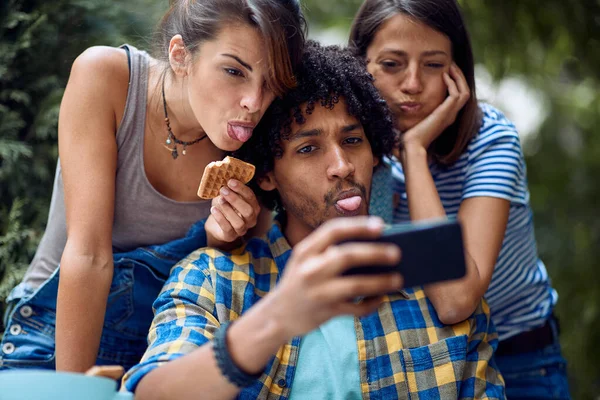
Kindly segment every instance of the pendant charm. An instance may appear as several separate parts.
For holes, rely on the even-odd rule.
[[[175,146],[172,150],[171,154],[173,159],[177,159],[178,157],[178,152],[176,147]]]
[[[186,156],[184,155],[186,155],[186,151],[184,148],[182,151],[182,155]]]
[[[172,143],[171,139],[169,138],[166,139],[166,144],[169,145]]]

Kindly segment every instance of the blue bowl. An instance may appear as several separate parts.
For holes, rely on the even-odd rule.
[[[128,400],[133,400],[133,395],[129,393],[117,392],[117,381],[108,378],[88,376],[82,374],[62,372],[35,370],[9,370],[0,372],[0,400]]]

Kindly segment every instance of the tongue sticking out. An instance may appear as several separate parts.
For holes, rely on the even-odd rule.
[[[355,196],[341,200],[338,200],[336,204],[341,208],[347,211],[354,211],[360,207],[362,200],[363,199],[359,196]]]
[[[245,142],[252,136],[253,130],[252,128],[240,126],[238,125],[230,125],[232,130],[234,134],[238,141]]]

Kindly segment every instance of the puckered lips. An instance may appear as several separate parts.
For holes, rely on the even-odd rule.
[[[413,114],[417,114],[422,108],[422,103],[409,101],[404,101],[399,103],[398,102],[397,106],[401,111],[403,113],[409,115]]]
[[[362,192],[359,189],[353,188],[352,189],[344,190],[339,193],[334,199],[334,207],[337,213],[344,216],[355,216],[359,214],[361,210],[361,206],[364,200]]]

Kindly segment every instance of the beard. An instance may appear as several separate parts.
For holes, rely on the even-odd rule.
[[[297,190],[285,190],[286,196],[280,195],[285,211],[289,214],[293,215],[295,219],[301,221],[312,230],[317,228],[328,220],[338,215],[331,212],[338,198],[340,192],[350,189],[355,189],[359,191],[366,204],[368,204],[368,193],[365,186],[355,181],[346,180],[344,181],[338,181],[334,188],[328,191],[324,196],[322,201],[318,201],[306,195],[307,191]]]

